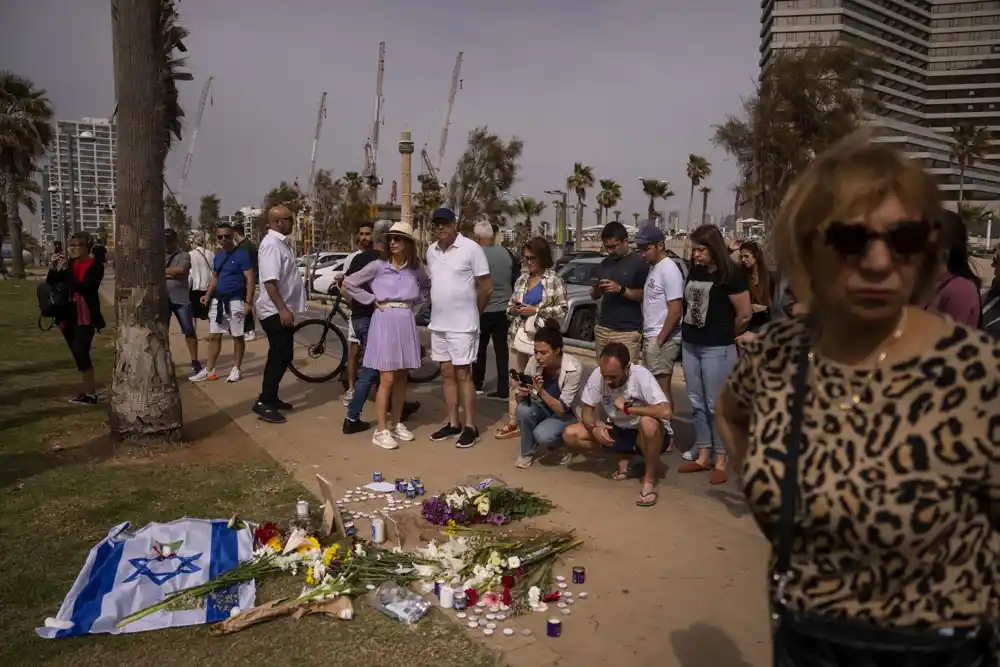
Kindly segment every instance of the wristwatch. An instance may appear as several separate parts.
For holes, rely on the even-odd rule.
[[[621,285],[619,290],[619,294],[623,296],[624,296],[626,291],[626,287],[623,285]]]

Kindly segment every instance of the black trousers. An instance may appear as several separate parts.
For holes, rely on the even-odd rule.
[[[507,380],[509,357],[507,338],[508,332],[508,321],[505,311],[483,313],[480,317],[480,329],[478,349],[476,360],[473,365],[473,380],[477,389],[482,389],[485,379],[487,349],[491,339],[493,343],[497,368],[498,386],[498,394],[503,397],[507,397],[509,390],[509,384]]]
[[[292,362],[294,345],[293,329],[282,325],[279,315],[275,314],[259,320],[262,328],[267,335],[269,348],[263,376],[261,393],[258,400],[264,405],[273,405],[277,403],[279,386],[288,366]]]
[[[61,332],[70,349],[73,358],[78,370],[82,372],[92,370],[91,351],[93,339],[95,335],[95,327],[90,325],[78,325],[73,322],[65,322],[61,328]]]

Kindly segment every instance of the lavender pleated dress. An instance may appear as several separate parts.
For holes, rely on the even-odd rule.
[[[389,261],[377,260],[345,279],[344,287],[348,295],[355,301],[365,304],[384,302],[404,302],[410,304],[410,308],[387,307],[375,309],[370,326],[363,362],[363,366],[380,371],[391,371],[407,369],[418,369],[421,365],[420,342],[412,308],[426,298],[429,291],[429,280],[423,268],[415,269],[405,268],[397,270]]]

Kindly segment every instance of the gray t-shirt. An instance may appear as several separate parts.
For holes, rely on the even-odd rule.
[[[512,294],[512,278],[513,262],[508,251],[501,246],[492,245],[482,247],[489,267],[493,290],[484,312],[501,312],[505,311],[509,300]]]
[[[191,262],[189,252],[179,250],[175,252],[167,254],[166,268],[177,268],[179,267],[184,269],[183,275],[175,277],[167,277],[166,285],[170,303],[174,305],[186,305],[190,303],[189,286],[188,274],[191,268]]]
[[[641,331],[643,327],[643,315],[641,301],[635,301],[619,294],[604,293],[601,297],[598,324],[615,331],[624,332]],[[628,289],[643,289],[650,268],[637,252],[633,251],[624,257],[610,256],[603,258],[594,276],[598,279],[609,279]]]

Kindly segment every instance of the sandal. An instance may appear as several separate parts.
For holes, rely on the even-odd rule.
[[[677,470],[678,473],[690,473],[703,472],[711,470],[710,466],[701,464],[696,461],[694,461],[680,466]]]
[[[709,482],[713,485],[719,485],[724,484],[728,480],[728,476],[725,469],[714,468],[712,472]]]
[[[495,431],[495,438],[499,440],[513,438],[519,436],[520,432],[519,426],[517,424],[507,423],[502,426]]]
[[[654,489],[644,490],[640,494],[639,498],[636,502],[636,505],[640,507],[650,507],[656,505],[658,498],[658,494]]]
[[[611,480],[616,482],[625,481],[629,479],[629,472],[627,471],[617,470],[611,474],[610,477]]]

